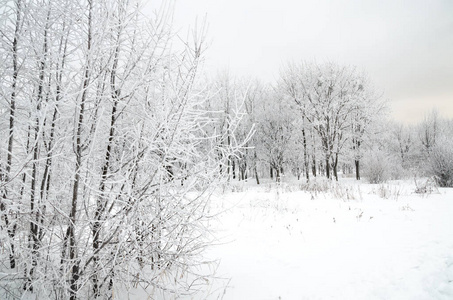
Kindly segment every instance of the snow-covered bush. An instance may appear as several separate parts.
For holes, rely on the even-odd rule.
[[[388,180],[391,176],[391,172],[390,159],[386,153],[380,149],[374,149],[367,152],[364,157],[364,175],[368,180],[371,183],[375,184],[384,182]]]
[[[388,179],[397,180],[410,177],[411,171],[411,170],[405,168],[401,162],[399,160],[389,156],[390,178]]]
[[[331,187],[331,183],[329,180],[325,180],[321,179],[322,180],[313,180],[309,182],[299,184],[299,189],[302,191],[320,193],[325,193],[325,192],[329,191],[330,187]]]
[[[353,186],[347,186],[336,183],[332,185],[330,191],[334,197],[338,199],[342,199],[344,201],[348,201],[352,200],[361,199],[362,198],[359,185],[356,190]]]
[[[445,139],[441,141],[435,146],[430,154],[429,163],[429,171],[431,175],[435,178],[437,184],[441,187],[453,187],[453,141]]]
[[[416,188],[415,189],[415,193],[425,195],[430,194],[436,191],[438,192],[437,188],[437,184],[434,178],[432,176],[424,181],[420,182],[416,180],[418,179],[414,179]]]

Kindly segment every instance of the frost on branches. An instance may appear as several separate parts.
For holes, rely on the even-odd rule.
[[[363,147],[366,139],[370,134],[371,125],[381,114],[383,107],[381,96],[377,94],[365,74],[358,71],[354,67],[342,66],[335,63],[317,63],[304,62],[297,64],[289,64],[283,71],[281,75],[280,88],[282,92],[295,106],[298,115],[303,144],[304,165],[307,181],[309,177],[309,156],[312,156],[308,142],[310,138],[314,144],[313,131],[319,140],[321,150],[325,176],[330,179],[333,175],[338,181],[338,170],[341,156],[345,156],[353,161],[356,173],[356,179],[360,180],[360,161],[363,156]],[[315,159],[312,166],[316,167]]]
[[[5,141],[0,148],[1,235],[0,299],[14,299],[28,296],[40,299],[109,299],[117,290],[141,289],[148,293],[157,291],[174,294],[191,293],[205,283],[205,275],[196,272],[204,262],[201,253],[210,240],[207,228],[210,188],[221,176],[217,153],[222,152],[230,157],[240,149],[237,143],[224,148],[218,141],[226,138],[207,130],[216,120],[202,109],[206,98],[202,89],[197,88],[196,75],[204,49],[203,36],[196,33],[175,52],[168,46],[175,41],[169,23],[170,13],[165,6],[150,20],[143,16],[136,1],[105,0],[71,1],[67,0],[45,1],[39,4],[34,1],[15,0],[1,2],[0,87],[1,139]],[[239,120],[233,119],[228,123],[232,126]]]

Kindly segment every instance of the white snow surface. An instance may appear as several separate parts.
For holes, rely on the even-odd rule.
[[[344,179],[329,192],[311,192],[301,191],[296,181],[278,185],[269,182],[258,185],[251,183],[234,183],[234,191],[220,192],[214,195],[213,202],[217,211],[224,211],[213,222],[218,243],[207,252],[208,257],[221,260],[216,276],[223,279],[214,280],[210,295],[192,295],[189,299],[220,299],[229,300],[252,299],[423,299],[453,299],[453,189],[439,189],[430,194],[415,194],[415,185],[411,182],[393,182],[381,185],[359,184],[350,179]]]

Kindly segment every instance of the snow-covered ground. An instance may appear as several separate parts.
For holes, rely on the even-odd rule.
[[[213,200],[218,211],[225,210],[213,224],[219,244],[209,249],[208,256],[221,261],[216,275],[226,279],[218,280],[209,299],[239,300],[244,299],[433,299],[453,299],[453,189],[439,189],[428,195],[416,194],[413,182],[392,182],[384,185],[358,184],[350,179],[343,179],[339,186],[334,187],[328,192],[302,192],[297,182],[283,183],[278,187],[269,182],[257,186],[253,183],[234,183],[234,190],[215,194]],[[220,287],[228,281],[227,288]]]

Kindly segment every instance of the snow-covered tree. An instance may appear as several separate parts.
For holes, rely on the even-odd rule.
[[[287,102],[283,97],[274,91],[268,91],[265,97],[263,97],[259,104],[260,114],[257,120],[257,135],[260,143],[256,146],[263,160],[269,163],[271,175],[275,172],[277,181],[281,181],[281,176],[284,171],[284,165],[289,162],[289,152],[292,151],[290,142],[294,129],[294,116]]]
[[[108,298],[115,292],[134,288],[165,293],[189,293],[203,281],[196,268],[203,262],[201,253],[207,243],[208,200],[212,183],[220,178],[218,152],[227,157],[237,157],[242,142],[234,136],[240,114],[229,114],[227,131],[214,133],[210,130],[218,119],[205,111],[206,94],[203,85],[197,84],[197,74],[204,50],[204,35],[196,30],[191,39],[177,47],[171,27],[168,6],[158,11],[151,20],[143,15],[140,2],[119,0],[45,1],[6,0],[1,3],[1,45],[0,86],[1,138],[7,142],[1,145],[0,159],[1,216],[0,236],[6,251],[2,251],[0,269],[5,275],[0,286],[0,299],[31,297],[42,299]]]
[[[304,62],[302,63],[289,65],[282,74],[283,87],[286,95],[296,103],[303,123],[307,121],[317,134],[321,142],[324,158],[325,174],[329,179],[332,174],[338,179],[337,169],[340,155],[352,143],[352,148],[356,153],[354,160],[357,170],[357,178],[360,178],[358,171],[359,166],[358,162],[361,156],[361,146],[369,125],[373,119],[372,116],[377,114],[380,109],[379,98],[369,84],[367,78],[353,67],[340,66],[334,63],[327,63],[321,64]],[[304,159],[306,167],[308,170],[308,159]],[[304,129],[302,136],[306,136]],[[305,145],[303,152],[307,152]]]
[[[426,154],[430,154],[431,149],[436,145],[436,141],[438,137],[439,133],[439,116],[437,111],[433,110],[432,112],[426,115],[424,121],[420,125],[419,134],[419,138],[421,142],[424,147]]]

